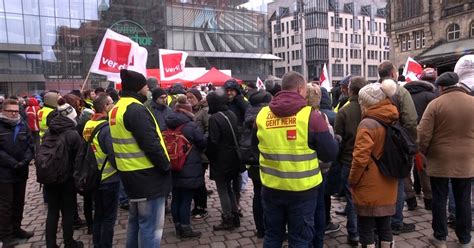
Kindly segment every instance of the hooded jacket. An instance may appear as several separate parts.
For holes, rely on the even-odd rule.
[[[26,123],[22,121],[15,126],[0,120],[0,183],[8,183],[23,182],[27,180],[28,176],[28,166],[34,155],[33,141],[29,130]],[[17,136],[14,135],[16,127],[18,127]]]
[[[374,117],[381,120],[385,123],[391,123],[397,121],[399,115],[396,107],[391,103],[389,99],[385,99],[368,108],[364,114],[358,128],[354,147],[352,164],[348,181],[352,188],[352,195],[357,214],[361,216],[390,216],[395,214],[395,206],[397,195],[398,178],[384,176],[379,170],[372,157],[380,159],[383,153],[386,130],[382,125],[375,120],[365,117]]]
[[[419,124],[419,122],[429,102],[430,102],[437,97],[436,89],[432,83],[425,81],[415,81],[405,84],[404,86],[410,94],[413,100],[416,110],[418,116],[417,120]]]
[[[30,97],[27,101],[27,106],[25,109],[26,117],[29,129],[33,132],[39,132],[40,129],[39,126],[38,112],[40,109],[39,104],[37,99],[33,97]]]
[[[192,118],[185,114],[180,112],[171,112],[166,119],[166,123],[169,129],[175,129],[182,125],[184,125],[181,130],[184,136],[192,145],[191,150],[186,159],[183,169],[179,172],[172,172],[172,176],[173,188],[179,188],[196,189],[204,185],[204,169],[202,165],[201,153],[207,147],[207,143],[204,137],[202,130],[198,128],[195,122],[193,122]]]
[[[308,146],[317,152],[318,159],[324,162],[331,162],[336,159],[338,152],[338,143],[331,134],[325,119],[318,111],[312,111],[310,115],[308,129]],[[287,91],[283,90],[276,95],[269,104],[269,107],[273,114],[279,117],[285,117],[293,115],[297,113],[307,105],[307,102],[302,96],[295,92]],[[279,198],[286,196],[290,198],[296,197],[302,199],[312,198],[316,192],[317,187],[303,192],[291,192],[272,189],[263,186],[262,197],[267,197],[271,198],[275,196]],[[255,127],[254,132],[253,146],[258,147],[257,130]]]
[[[331,99],[328,92],[326,88],[322,87],[320,87],[321,91],[321,94],[320,111],[323,113],[328,117],[329,122],[333,127],[334,125],[335,120],[336,116],[336,113],[332,110]]]
[[[241,137],[238,128],[238,120],[235,114],[229,110],[227,103],[227,96],[222,92],[212,92],[207,97],[209,108],[209,114],[211,115],[209,119],[208,140],[208,145],[206,153],[210,163],[210,178],[213,180],[227,181],[237,176],[240,170],[240,162],[237,154],[233,136],[231,130],[231,128],[225,118],[217,112],[221,112],[229,119],[237,137]]]
[[[131,133],[137,142],[137,144],[154,166],[153,168],[128,172],[119,172],[126,191],[130,199],[136,199],[143,198],[152,199],[165,196],[171,191],[172,184],[171,179],[170,163],[160,143],[160,139],[155,130],[155,123],[152,116],[149,111],[145,106],[135,103],[129,104],[123,118],[125,128]],[[147,100],[145,95],[143,96],[136,92],[122,90],[122,97],[132,97],[143,103]]]

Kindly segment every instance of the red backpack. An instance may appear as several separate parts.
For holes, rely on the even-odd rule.
[[[183,169],[186,159],[192,148],[192,144],[186,138],[181,131],[184,126],[184,124],[174,129],[168,129],[162,132],[164,140],[168,153],[170,159],[171,167],[172,172],[179,172]]]

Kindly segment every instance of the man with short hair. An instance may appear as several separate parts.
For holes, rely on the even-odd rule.
[[[334,161],[337,155],[338,143],[330,133],[326,120],[318,111],[313,111],[307,104],[305,97],[307,93],[307,85],[303,76],[296,72],[289,72],[282,78],[282,91],[277,94],[270,103],[268,107],[264,107],[258,114],[256,120],[256,134],[252,144],[257,145],[260,152],[260,175],[262,183],[262,196],[265,220],[265,234],[264,247],[281,247],[284,239],[286,226],[288,226],[288,241],[290,247],[308,247],[312,241],[315,232],[314,225],[314,216],[318,192],[319,186],[323,180],[319,166],[319,160],[329,162]]]
[[[21,227],[25,197],[26,183],[28,176],[28,167],[30,162],[34,156],[34,147],[32,137],[27,125],[20,117],[18,101],[11,99],[6,99],[3,103],[3,108],[0,114],[0,212],[0,243],[7,247],[12,244],[13,240],[17,238],[27,239],[33,236],[33,232],[23,230]]]
[[[415,139],[416,137],[417,115],[414,103],[408,91],[403,87],[397,84],[397,89],[395,94],[392,98],[393,104],[396,105],[400,116],[399,120],[402,127],[406,128],[410,135]],[[408,178],[404,179],[400,179],[398,185],[398,190],[396,208],[396,214],[391,218],[392,232],[396,235],[415,231],[415,224],[403,222],[403,209],[405,198],[405,190],[411,190],[407,187],[405,187],[405,182]],[[398,71],[392,62],[388,61],[383,61],[378,68],[379,78],[380,76],[379,82],[381,82],[385,79],[391,79],[397,82],[398,76]]]
[[[108,114],[114,105],[112,98],[104,93],[100,93],[93,102],[93,106],[96,112],[86,124],[83,132],[83,136],[86,142],[89,141],[92,134],[97,128],[100,128],[95,135],[91,143],[98,165],[99,170],[103,168],[100,186],[94,194],[94,203],[95,207],[93,229],[93,241],[94,247],[112,247],[114,231],[114,227],[117,215],[120,184],[120,178],[116,169],[115,159],[113,151],[112,140],[108,123]]]
[[[167,126],[165,121],[168,115],[172,113],[172,109],[168,106],[168,95],[166,91],[161,88],[157,88],[152,91],[152,98],[148,106],[147,106],[157,121],[161,131],[167,130]]]
[[[449,181],[451,181],[456,208],[455,233],[462,247],[471,248],[471,233],[472,223],[471,200],[471,181],[474,177],[474,155],[473,151],[474,143],[474,117],[473,112],[474,98],[458,85],[459,79],[455,72],[445,72],[434,82],[440,91],[440,96],[429,103],[420,121],[418,128],[418,143],[420,151],[426,156],[428,162],[427,173],[430,177],[432,190],[432,222],[433,236],[428,240],[436,247],[446,247],[446,240],[448,233],[447,227],[446,208]]]
[[[145,78],[142,74],[123,68],[120,72],[122,84],[122,92],[121,97],[109,114],[109,121],[116,164],[126,191],[130,199],[129,217],[127,239],[127,247],[151,247],[159,247],[163,231],[165,210],[165,200],[171,189],[171,174],[169,158],[160,129],[154,117],[142,103],[147,100],[146,96],[148,89]]]

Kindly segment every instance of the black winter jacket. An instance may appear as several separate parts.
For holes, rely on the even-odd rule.
[[[65,133],[66,146],[68,147],[68,155],[69,161],[67,165],[70,167],[70,172],[69,177],[66,181],[73,180],[73,168],[77,154],[83,140],[76,128],[76,123],[64,116],[58,114],[56,110],[47,116],[47,124],[49,128],[45,135],[49,135],[49,133],[60,134]]]
[[[228,103],[229,109],[230,110],[234,113],[237,118],[237,123],[240,128],[243,124],[245,117],[245,112],[249,105],[248,103],[241,94],[238,94],[232,101]]]
[[[160,105],[154,101],[152,100],[149,105],[149,108],[152,113],[157,121],[161,131],[163,131],[167,129],[166,119],[169,114],[173,113],[173,112],[171,108],[165,105]]]
[[[209,106],[209,114],[211,114],[209,121],[208,138],[206,154],[210,162],[210,179],[218,181],[227,181],[237,176],[240,171],[240,162],[236,150],[234,139],[229,125],[226,119],[218,112],[221,112],[228,117],[238,138],[240,135],[238,132],[238,120],[235,114],[229,110],[225,102],[227,97],[212,93],[208,95],[207,99]]]
[[[179,188],[196,189],[204,185],[204,169],[202,165],[201,154],[205,149],[207,145],[207,143],[204,137],[203,132],[192,119],[192,118],[185,114],[180,112],[173,112],[168,115],[166,122],[169,129],[175,129],[182,125],[184,125],[181,130],[186,139],[193,145],[191,150],[187,157],[182,171],[178,172],[172,172],[172,176],[173,188]]]
[[[436,89],[432,83],[425,81],[415,81],[408,83],[404,86],[410,94],[413,100],[416,110],[418,117],[417,122],[419,123],[428,104],[430,102],[437,97]]]
[[[155,123],[149,111],[142,105],[133,103],[128,106],[123,118],[125,128],[131,132],[141,150],[142,150],[154,166],[153,168],[135,171],[125,172],[120,172],[121,178],[125,189],[130,199],[140,199],[144,198],[149,199],[166,196],[171,190],[171,175],[170,164],[163,148],[160,143],[160,139],[156,132]],[[138,93],[124,90],[121,97],[132,97],[142,102],[146,101],[146,97],[139,95]]]
[[[13,126],[0,120],[0,183],[8,183],[23,182],[27,180],[28,176],[28,167],[30,162],[33,158],[33,142],[30,130],[28,128],[27,124],[22,120],[18,125],[18,133],[14,141],[14,134],[16,126]]]
[[[248,108],[245,114],[245,119],[243,127],[243,133],[242,133],[240,145],[244,148],[244,147],[249,149],[248,152],[250,154],[245,154],[245,156],[255,156],[258,163],[259,157],[259,152],[258,147],[252,146],[252,140],[254,133],[255,124],[257,115],[263,107],[268,105],[268,103],[262,103],[254,106],[252,105]],[[260,181],[259,165],[251,165],[248,169],[248,173],[250,178],[255,181],[255,180]]]

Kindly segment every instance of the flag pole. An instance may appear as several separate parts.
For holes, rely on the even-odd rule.
[[[84,89],[84,87],[87,83],[87,79],[88,80],[90,74],[90,70],[89,70],[85,79],[81,87],[81,93]]]

